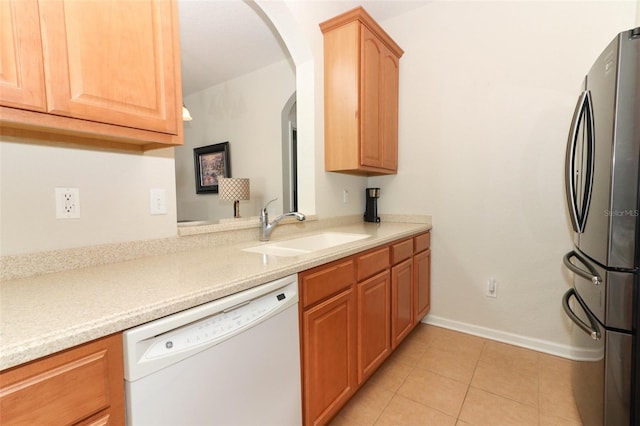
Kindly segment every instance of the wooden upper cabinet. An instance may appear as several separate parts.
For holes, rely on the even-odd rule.
[[[394,53],[387,49],[382,60],[382,87],[383,101],[380,106],[382,111],[381,130],[381,163],[383,168],[397,171],[398,157],[398,123],[399,83],[399,58]]]
[[[363,25],[361,29],[362,59],[362,67],[361,71],[362,79],[362,111],[363,117],[361,123],[362,134],[361,147],[361,164],[365,166],[397,171],[398,97],[399,61],[395,54],[382,43],[373,32]]]
[[[3,5],[2,21],[10,21],[19,29],[10,32],[2,27],[2,46],[16,46],[15,62],[30,61],[40,58],[40,69],[44,76],[45,110],[41,113],[27,113],[24,109],[41,111],[41,109],[10,101],[11,92],[3,90],[9,77],[2,76],[3,88],[0,98],[2,127],[17,128],[139,145],[143,149],[182,144],[181,91],[177,5],[175,1],[163,0],[78,1],[70,0],[23,0],[13,5]],[[24,37],[22,25],[39,27],[40,40],[34,40],[24,47],[14,41],[17,36]],[[35,84],[43,79],[34,71],[28,77]],[[17,13],[19,9],[28,9],[29,13]],[[4,9],[14,13],[6,18]],[[28,73],[19,66],[19,72]]]
[[[325,121],[325,170],[368,175],[397,173],[399,60],[404,52],[366,12],[363,8],[359,7],[320,24],[324,37]]]
[[[0,101],[3,105],[37,111],[46,111],[45,82],[44,76],[38,5],[36,1],[13,0],[1,0],[0,5]]]
[[[382,167],[382,144],[372,142],[380,140],[381,136],[380,130],[381,110],[378,106],[382,101],[382,93],[380,86],[382,75],[382,70],[380,66],[384,53],[384,47],[374,34],[365,27],[360,27],[361,41],[361,68],[360,72],[361,84],[361,120],[360,124],[361,132],[361,139],[360,162],[362,166]]]

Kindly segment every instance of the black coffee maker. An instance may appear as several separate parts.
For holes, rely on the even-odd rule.
[[[380,188],[366,188],[365,192],[366,194],[366,208],[364,216],[364,221],[369,222],[373,222],[377,223],[381,221],[377,213],[377,200],[380,195]]]

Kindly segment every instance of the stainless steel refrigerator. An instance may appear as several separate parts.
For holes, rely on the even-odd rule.
[[[574,393],[583,424],[614,426],[640,425],[640,346],[638,331],[640,324],[640,171],[640,27],[618,34],[597,59],[584,80],[584,86],[574,113],[567,147],[565,182],[569,212],[574,233],[574,249],[564,257],[564,265],[574,273],[573,287],[563,297],[563,309],[573,322],[572,345],[574,356],[572,378]]]

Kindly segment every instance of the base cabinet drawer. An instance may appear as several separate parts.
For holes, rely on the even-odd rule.
[[[375,249],[363,254],[356,256],[357,281],[361,281],[375,274],[388,269],[389,265],[389,254],[390,252],[388,247],[384,247],[379,249]]]
[[[3,425],[30,425],[59,424],[70,425],[101,424],[124,425],[124,379],[121,335],[115,334],[50,356],[30,363],[0,372],[0,412]]]
[[[300,279],[301,299],[303,307],[307,307],[331,296],[352,286],[355,281],[355,265],[352,259],[342,260],[308,270],[300,275]]]
[[[427,232],[414,237],[414,253],[417,253],[425,250],[430,248],[431,235],[430,232]]]

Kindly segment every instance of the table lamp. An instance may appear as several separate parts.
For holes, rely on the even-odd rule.
[[[219,194],[220,200],[229,201],[234,201],[234,218],[240,218],[239,207],[239,200],[250,200],[250,183],[248,178],[219,178],[218,183]]]

